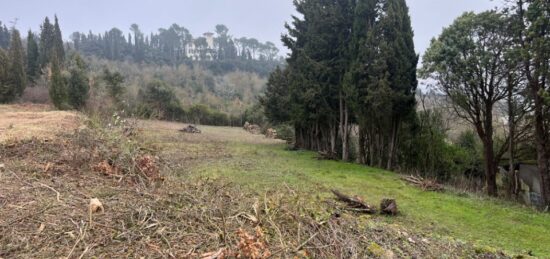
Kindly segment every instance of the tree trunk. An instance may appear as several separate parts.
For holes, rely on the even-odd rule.
[[[532,82],[531,93],[534,99],[535,127],[535,134],[537,145],[537,163],[540,176],[541,184],[541,188],[543,204],[545,206],[550,206],[550,170],[549,162],[550,156],[548,150],[548,134],[545,130],[544,120],[543,103],[542,97],[539,95],[540,87],[537,82],[534,86]]]
[[[487,192],[489,196],[497,197],[498,193],[496,181],[496,164],[494,151],[493,132],[493,108],[491,104],[486,103],[485,112],[485,116],[483,120],[483,129],[479,132],[483,142],[484,148],[485,167],[486,181]],[[479,124],[478,129],[482,126]]]
[[[344,102],[344,121],[342,129],[342,160],[344,161],[348,161],[349,159],[349,128],[348,119],[349,121],[348,114],[348,109]]]
[[[395,155],[395,151],[397,139],[399,124],[399,120],[397,119],[396,118],[392,124],[392,128],[388,157],[386,169],[388,170],[392,170],[393,168],[393,164]]]
[[[366,142],[365,131],[363,126],[359,126],[359,149],[358,162],[361,164],[366,164]]]

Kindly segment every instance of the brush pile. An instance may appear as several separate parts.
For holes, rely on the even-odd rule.
[[[427,191],[441,192],[444,191],[444,186],[441,184],[437,183],[437,181],[429,179],[426,179],[418,176],[414,176],[410,175],[411,176],[407,176],[403,177],[404,180],[408,182],[421,188],[422,190]]]
[[[193,134],[201,134],[201,130],[199,129],[194,125],[188,125],[188,126],[180,130],[181,132]]]

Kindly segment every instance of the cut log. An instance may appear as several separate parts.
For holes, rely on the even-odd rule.
[[[398,214],[398,210],[396,200],[394,199],[383,199],[381,202],[380,206],[381,212],[382,214],[391,215],[396,215]]]
[[[361,198],[357,197],[358,196],[352,197],[348,196],[336,190],[332,190],[333,194],[335,195],[337,200],[346,203],[347,207],[346,209],[349,210],[362,213],[371,214],[375,214],[377,210],[373,207],[364,202]]]

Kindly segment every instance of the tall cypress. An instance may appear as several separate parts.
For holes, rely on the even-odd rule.
[[[10,39],[10,33],[6,25],[2,25],[2,22],[0,22],[0,48],[2,48],[6,49],[9,47]]]
[[[54,26],[50,22],[47,16],[41,26],[40,43],[39,50],[40,56],[40,63],[41,67],[45,67],[51,60],[53,51],[52,51],[54,44]]]
[[[26,66],[27,64],[26,70],[28,81],[34,83],[37,77],[39,76],[40,72],[40,65],[38,44],[33,33],[29,29],[27,39],[27,59]]]
[[[25,55],[21,40],[20,34],[17,29],[13,28],[11,32],[11,38],[9,51],[8,55],[10,63],[9,70],[9,75],[8,79],[9,83],[14,90],[16,96],[21,96],[26,86],[26,81],[25,64]]]
[[[5,51],[1,48],[0,49],[0,103],[5,103],[9,102],[13,100],[15,96],[15,92],[14,90],[8,82],[9,66],[9,62],[8,57]]]
[[[66,81],[61,72],[60,64],[58,59],[53,59],[51,63],[51,75],[49,79],[49,95],[52,102],[57,109],[65,109],[67,106],[67,98]]]
[[[53,58],[57,58],[60,63],[61,64],[62,64],[65,58],[65,52],[64,47],[61,30],[59,24],[57,16],[55,16],[53,36],[53,47],[55,50],[56,56]]]
[[[414,111],[415,105],[415,95],[418,82],[416,76],[416,69],[418,61],[418,56],[414,50],[413,32],[408,7],[405,0],[387,0],[384,5],[384,15],[381,20],[381,29],[383,37],[383,42],[386,46],[383,50],[382,54],[386,62],[389,85],[392,91],[392,105],[391,128],[387,163],[386,168],[392,169],[397,146],[397,136],[403,120]]]

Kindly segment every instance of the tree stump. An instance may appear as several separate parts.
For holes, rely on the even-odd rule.
[[[391,215],[396,215],[398,214],[398,210],[396,200],[394,199],[383,199],[380,206],[381,212],[382,214]]]

